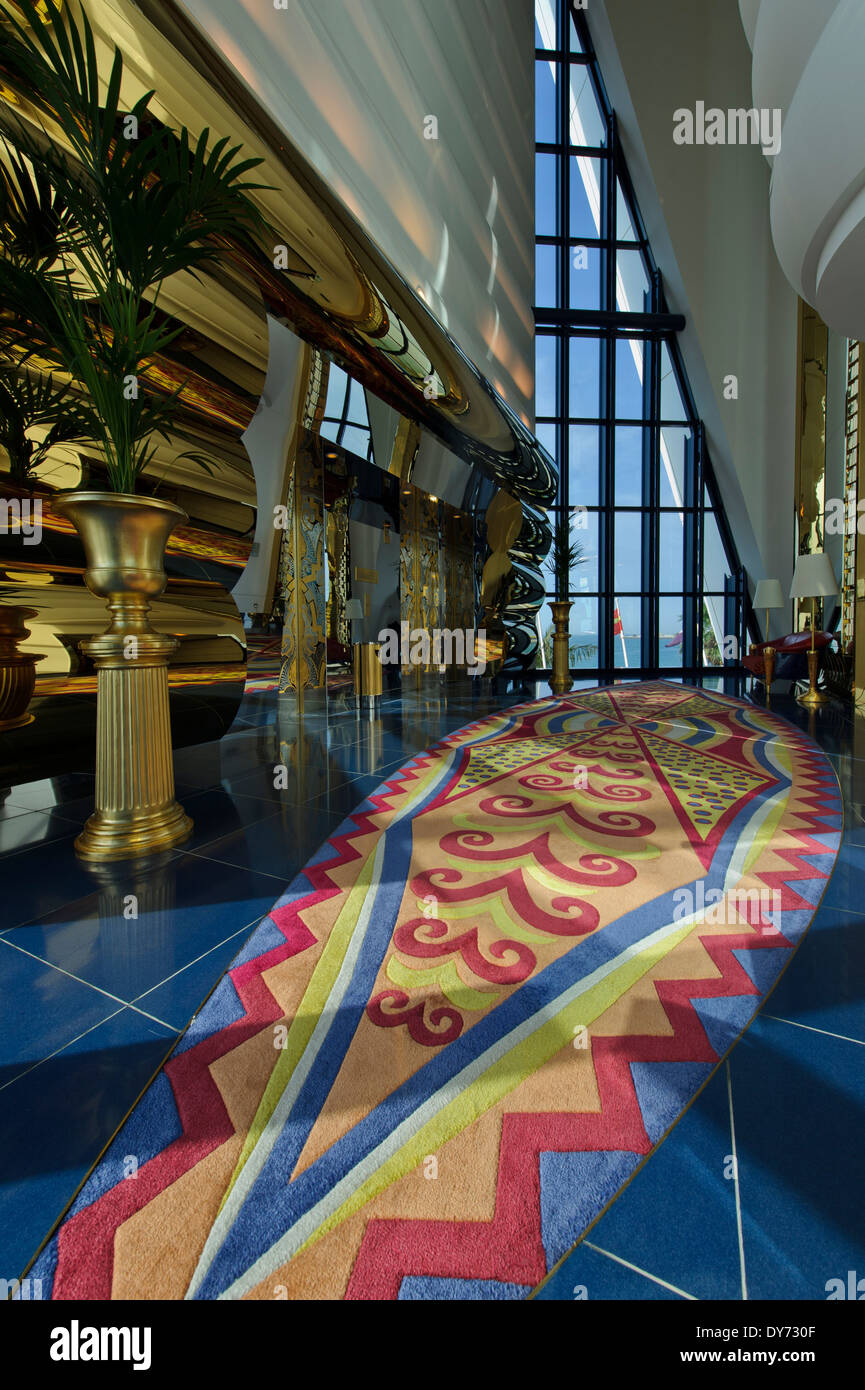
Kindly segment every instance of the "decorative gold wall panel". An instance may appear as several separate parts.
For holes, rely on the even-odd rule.
[[[326,617],[325,564],[326,530],[323,469],[317,433],[325,406],[330,362],[316,348],[309,348],[305,365],[306,377],[298,427],[290,439],[289,450],[294,456],[289,468],[286,504],[288,523],[282,541],[278,582],[284,605],[282,651],[279,692],[300,697],[305,689],[324,691],[326,680]]]
[[[401,621],[409,624],[410,630],[423,629],[432,634],[432,629],[471,630],[475,627],[475,602],[473,532],[471,518],[413,488],[401,496],[401,524],[400,542],[401,582],[400,587]],[[403,667],[403,678],[407,680],[417,668]]]
[[[445,588],[446,626],[452,629],[472,630],[475,625],[474,559],[473,548],[473,526],[471,517],[463,513],[457,514],[447,507],[446,528],[447,543],[446,548],[447,578]]]
[[[304,430],[297,448],[287,504],[288,523],[283,544],[282,587],[285,608],[279,693],[293,693],[301,698],[304,690],[324,691],[326,658],[325,625],[325,522],[323,488],[323,474],[317,440]]]
[[[848,485],[852,488],[853,484],[849,477],[849,470],[854,471],[857,503],[865,494],[865,484],[859,474],[862,455],[860,444],[865,430],[865,392],[862,375],[862,343],[851,343],[848,365],[848,412],[847,421]],[[860,710],[865,708],[865,608],[865,535],[859,533],[858,514],[855,537],[845,537],[845,545],[852,539],[855,549],[855,573],[853,577],[855,589],[851,635],[854,639],[854,692],[856,704]]]
[[[797,554],[808,554],[824,550],[828,344],[828,329],[816,312],[800,299],[799,305],[798,360],[798,416],[796,438],[796,463],[795,496],[797,534]],[[802,607],[802,614],[810,611],[810,600]]]
[[[347,647],[351,647],[351,625],[345,614],[346,603],[350,595],[349,568],[349,525],[348,512],[349,496],[347,492],[344,496],[336,498],[326,512],[328,569],[330,580],[330,590],[327,603],[327,636]]]
[[[400,500],[400,615],[401,623],[408,623],[410,630],[419,626],[420,602],[420,577],[417,511],[417,494],[414,488],[403,488]],[[403,682],[411,675],[412,668],[402,667]]]
[[[845,530],[841,582],[842,619],[841,623],[842,643],[845,652],[856,634],[856,573],[865,573],[858,563],[857,551],[859,542],[858,523],[859,480],[858,476],[861,417],[863,405],[861,343],[849,340],[847,358],[847,383],[845,417],[845,517],[858,517],[855,531],[848,525]]]

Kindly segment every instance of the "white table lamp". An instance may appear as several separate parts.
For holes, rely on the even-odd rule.
[[[784,600],[780,580],[773,578],[760,580],[756,587],[753,603],[755,609],[765,609],[764,640],[770,641],[769,622],[769,609],[784,608]]]
[[[352,639],[354,645],[354,623],[359,620],[362,620],[364,616],[363,604],[361,600],[357,598],[351,598],[346,601],[345,608],[345,618],[351,623]]]

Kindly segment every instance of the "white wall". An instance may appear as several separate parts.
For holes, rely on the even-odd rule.
[[[618,114],[622,141],[652,246],[664,278],[670,310],[684,313],[688,322],[681,343],[727,511],[751,584],[763,576],[778,577],[785,586],[792,572],[797,300],[778,264],[770,236],[768,164],[758,146],[677,146],[672,139],[674,110],[695,107],[698,100],[725,109],[751,106],[751,57],[736,0],[592,0],[586,12],[612,102]],[[724,377],[738,376],[739,400],[724,400]]]
[[[770,104],[783,110],[783,145],[773,164],[771,211],[773,237],[779,259],[792,286],[813,306],[832,330],[851,339],[865,337],[865,160],[862,137],[865,108],[863,61],[865,54],[865,7],[862,0],[761,0],[752,37],[754,102],[760,106]]]
[[[290,0],[277,10],[272,0],[181,0],[183,6],[229,60],[270,113],[348,207],[462,347],[520,415],[532,420],[533,366],[533,5],[531,0]],[[424,139],[424,117],[438,118],[438,140]]]

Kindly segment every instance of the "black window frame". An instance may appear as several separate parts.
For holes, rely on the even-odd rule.
[[[747,590],[744,573],[726,516],[678,340],[685,318],[669,313],[661,274],[653,255],[620,142],[616,118],[605,87],[585,14],[566,0],[555,0],[558,47],[535,50],[535,60],[557,63],[558,143],[536,142],[536,152],[558,155],[556,233],[536,235],[535,244],[557,248],[556,304],[534,305],[536,335],[555,339],[555,414],[537,416],[536,429],[553,427],[559,474],[559,491],[551,512],[557,516],[581,505],[598,515],[598,585],[587,592],[576,588],[579,570],[573,572],[569,598],[598,601],[598,664],[571,668],[574,678],[621,679],[624,668],[633,678],[717,676],[722,667],[704,665],[704,600],[719,596],[718,580],[710,590],[704,587],[704,528],[706,512],[714,514],[729,570],[724,577],[724,636],[734,635],[744,651]],[[582,238],[570,234],[572,155],[600,160],[600,237]],[[571,414],[569,342],[578,336],[599,342],[600,397],[597,417]],[[580,147],[569,143],[571,70],[585,66],[606,130],[605,144]],[[645,340],[642,419],[616,415],[616,342],[624,338]],[[572,493],[569,445],[571,425],[597,426],[600,446],[597,503],[586,504]],[[639,504],[615,505],[615,430],[625,425],[642,429],[642,496]],[[640,513],[642,548],[639,590],[616,591],[615,518],[620,510]],[[661,431],[668,428],[688,431],[682,507],[661,502]],[[682,586],[672,591],[659,588],[659,532],[662,511],[684,515]],[[600,302],[597,309],[570,308],[571,260],[575,246],[600,251]],[[615,624],[617,600],[635,596],[641,601],[640,664],[625,669],[618,660]],[[642,312],[619,310],[616,298],[618,253],[639,251],[648,285]],[[679,596],[682,600],[682,666],[660,666],[660,601]],[[664,420],[660,415],[662,345],[666,346],[686,418]],[[634,239],[617,239],[619,189]],[[581,52],[570,52],[568,19],[574,23]],[[733,657],[724,666],[739,666]]]

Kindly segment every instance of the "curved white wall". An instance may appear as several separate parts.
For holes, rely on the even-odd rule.
[[[751,583],[765,576],[790,576],[793,566],[793,517],[778,500],[792,497],[795,465],[796,298],[778,264],[769,228],[769,171],[759,146],[676,145],[673,139],[674,113],[679,107],[694,110],[697,101],[724,108],[749,107],[752,60],[735,3],[682,0],[590,0],[588,19],[610,96],[618,116],[622,141],[653,250],[662,272],[670,308],[685,314],[686,326],[679,339],[700,415],[706,423],[709,446],[727,515]],[[724,385],[731,374],[738,379],[738,397],[729,399]],[[776,614],[779,632],[789,615]]]
[[[754,36],[761,0],[739,0],[739,6],[740,14],[749,44],[753,49]]]
[[[786,114],[804,70],[816,44],[840,0],[758,0],[754,28],[750,39],[753,53],[753,100],[758,108],[780,109]]]
[[[782,268],[791,284],[833,330],[847,337],[865,338],[865,24],[865,4],[860,0],[761,0],[753,33],[753,99],[756,106],[781,107],[784,114],[781,149],[773,164],[770,205],[773,240]],[[752,8],[740,0],[740,9],[748,33]]]

